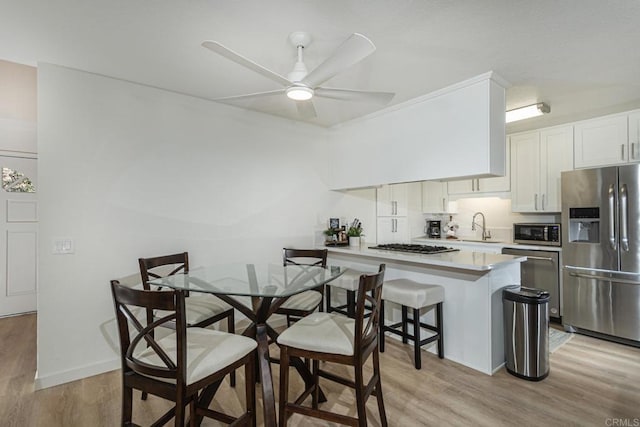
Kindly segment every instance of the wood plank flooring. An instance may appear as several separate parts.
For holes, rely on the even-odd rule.
[[[383,392],[390,426],[581,426],[640,425],[640,349],[577,335],[550,356],[551,374],[542,382],[529,382],[514,377],[503,370],[491,377],[423,352],[423,369],[416,372],[411,363],[411,348],[391,339],[381,359]],[[0,319],[0,426],[85,427],[118,426],[120,417],[120,373],[116,371],[34,392],[36,316],[30,315]],[[147,401],[141,401],[137,392],[134,396],[134,422],[147,426],[169,407],[167,403],[151,395]],[[330,399],[323,407],[337,412],[355,414],[352,392],[332,383],[324,383],[323,388]],[[238,413],[243,404],[242,387],[230,388],[227,382],[221,389],[213,406]],[[289,426],[325,426],[330,424],[295,415],[290,421]],[[371,399],[367,406],[370,426],[379,426],[375,399]],[[300,391],[303,386],[292,371],[292,393]],[[220,425],[211,420],[205,420],[204,426]],[[275,385],[279,366],[273,365]],[[337,372],[346,373],[345,367],[335,367]],[[239,386],[244,381],[239,375]]]

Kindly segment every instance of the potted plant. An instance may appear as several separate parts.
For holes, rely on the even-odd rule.
[[[360,221],[355,222],[349,227],[347,231],[347,235],[349,239],[349,246],[360,247],[361,236],[363,235],[363,230]]]

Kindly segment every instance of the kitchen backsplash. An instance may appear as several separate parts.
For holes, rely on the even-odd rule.
[[[457,199],[457,213],[451,215],[459,226],[457,236],[476,239],[481,239],[481,230],[477,227],[476,231],[471,231],[472,217],[477,212],[482,212],[485,217],[487,230],[491,232],[491,240],[506,241],[512,241],[512,227],[513,223],[522,223],[531,222],[535,223],[554,222],[559,222],[559,215],[541,214],[527,214],[513,213],[511,210],[511,200],[494,197],[485,197],[481,198]],[[449,220],[449,214],[438,215],[430,214],[424,214],[424,219],[439,219],[443,221],[443,227]]]

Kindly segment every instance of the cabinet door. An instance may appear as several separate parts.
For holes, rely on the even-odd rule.
[[[540,133],[536,131],[520,134],[510,136],[511,162],[511,190],[512,212],[535,212],[540,210],[539,177],[540,169],[539,138]]]
[[[448,205],[447,182],[427,181],[421,182],[422,188],[422,209],[423,213],[443,213],[447,212]]]
[[[586,168],[598,166],[620,164],[625,163],[629,160],[628,145],[628,132],[627,115],[614,116],[585,121],[575,125],[575,147],[574,160],[575,168]]]
[[[629,155],[629,161],[634,162],[640,161],[640,111],[632,113],[628,116],[628,128]]]
[[[395,184],[393,185],[384,185],[378,188],[376,193],[377,199],[377,216],[406,216],[408,211],[408,184]]]
[[[549,212],[561,212],[561,172],[566,171],[573,170],[573,126],[564,126],[540,131],[540,187],[542,195],[540,202],[540,206],[541,210]]]
[[[408,243],[409,241],[408,219],[405,217],[379,217],[377,220],[377,244],[396,243]]]
[[[460,180],[458,181],[449,181],[447,185],[448,187],[448,194],[452,195],[459,194],[465,194],[472,193],[475,189],[475,180]]]
[[[510,191],[510,145],[507,137],[505,152],[506,163],[505,168],[505,176],[501,177],[483,178],[476,180],[475,192],[485,193],[504,192]]]

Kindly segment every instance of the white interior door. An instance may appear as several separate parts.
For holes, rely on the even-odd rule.
[[[37,183],[37,162],[35,158],[0,156],[0,168],[2,175],[2,187],[0,191],[0,223],[3,227],[0,231],[0,316],[5,316],[35,311],[37,306],[37,240],[38,236]]]

